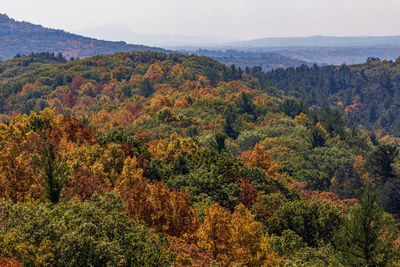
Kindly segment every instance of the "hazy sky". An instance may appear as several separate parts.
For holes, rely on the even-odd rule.
[[[141,33],[156,33],[197,36],[229,36],[241,39],[268,37],[323,35],[347,36],[352,35],[400,35],[400,0],[1,0],[0,13],[5,13],[18,20],[23,20],[53,28],[64,29],[71,32],[84,28],[115,24],[125,24],[135,31]]]

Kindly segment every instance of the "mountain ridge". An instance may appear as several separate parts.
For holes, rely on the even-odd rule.
[[[249,47],[335,47],[358,46],[374,46],[378,45],[380,46],[384,45],[389,46],[400,46],[400,35],[386,36],[336,36],[314,35],[316,36],[298,37],[275,37],[259,38],[251,40],[235,42],[231,45],[242,47],[244,46]]]
[[[129,44],[125,42],[113,42],[94,39],[67,32],[63,30],[52,29],[26,22],[17,21],[9,17],[5,14],[0,14],[0,42],[2,45],[0,48],[0,60],[11,58],[17,54],[29,54],[32,52],[45,52],[61,53],[67,57],[87,57],[99,54],[113,54],[117,52],[147,51],[168,52],[161,48]]]

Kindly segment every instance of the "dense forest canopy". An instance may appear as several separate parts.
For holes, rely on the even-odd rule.
[[[382,61],[376,58],[369,58],[367,62],[363,64],[354,65],[326,66],[321,67],[316,65],[309,67],[304,65],[296,68],[280,69],[263,74],[256,71],[248,71],[259,77],[261,82],[265,88],[273,87],[283,91],[287,95],[301,99],[309,105],[322,107],[328,105],[333,105],[340,109],[344,114],[349,127],[356,127],[361,126],[370,130],[381,131],[388,134],[399,136],[400,132],[400,121],[398,120],[400,107],[400,82],[399,61]]]
[[[134,52],[99,56],[78,60],[66,60],[63,56],[49,53],[35,53],[0,62],[0,179],[0,264],[14,266],[170,266],[233,266],[399,266],[399,234],[396,216],[400,211],[400,178],[397,139],[350,126],[356,122],[350,115],[322,102],[345,88],[350,76],[364,68],[374,72],[385,66],[394,71],[398,63],[372,61],[364,65],[338,68],[345,68],[343,76],[334,77],[336,85],[331,95],[317,88],[318,78],[333,67],[307,67],[263,73],[261,68],[244,69],[234,66],[228,66],[206,57],[150,52]],[[297,89],[312,85],[308,92],[315,91],[316,97],[310,100]],[[315,82],[299,79],[314,72]],[[297,77],[298,87],[288,82]],[[284,93],[304,99],[287,98]],[[360,84],[360,94],[365,88]]]

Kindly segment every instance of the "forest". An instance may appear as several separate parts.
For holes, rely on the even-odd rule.
[[[395,62],[391,61],[381,60],[378,58],[368,58],[366,63],[356,65],[324,66],[321,67],[316,65],[309,67],[305,65],[299,67],[286,69],[279,69],[266,73],[260,72],[257,68],[248,70],[247,72],[256,75],[260,80],[264,88],[272,88],[282,90],[285,95],[289,95],[302,100],[309,105],[321,107],[332,105],[339,109],[345,114],[347,127],[362,127],[369,130],[378,132],[382,135],[389,134],[396,136],[400,135],[399,108],[400,103],[399,98],[400,86],[399,57]]]
[[[242,69],[233,65],[227,66],[207,57],[151,52],[123,52],[112,55],[101,55],[78,60],[68,60],[60,54],[36,53],[21,55],[0,63],[0,228],[0,265],[9,266],[400,266],[398,215],[400,211],[400,174],[396,101],[397,89],[396,77],[400,62],[389,62],[370,59],[366,64],[351,66],[301,67],[264,73],[260,67]],[[394,119],[384,124],[382,119],[391,111]],[[375,115],[370,117],[375,100]]]

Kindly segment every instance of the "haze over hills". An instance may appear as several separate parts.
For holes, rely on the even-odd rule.
[[[400,46],[400,36],[352,36],[346,37],[326,36],[318,35],[320,36],[300,37],[295,37],[275,38],[277,37],[264,38],[246,41],[241,41],[233,43],[232,45],[238,47],[254,48],[277,47],[337,47],[360,46]]]
[[[66,32],[62,30],[49,29],[39,25],[35,25],[27,22],[22,22],[16,21],[3,14],[0,14],[0,60],[2,60],[13,57],[17,54],[28,54],[32,52],[53,52],[57,53],[61,52],[65,57],[86,57],[101,54],[112,54],[117,52],[132,51],[166,51],[162,49],[140,45],[134,45],[128,44],[122,41],[118,42],[104,41],[89,38]]]
[[[256,65],[263,66],[264,70],[297,66],[306,63],[310,64],[317,63],[321,65],[330,64],[356,64],[365,62],[370,57],[377,57],[381,59],[393,60],[400,55],[400,36],[356,36],[344,37],[328,36],[292,37],[281,38],[273,37],[250,40],[235,40],[230,37],[204,37],[182,36],[159,34],[140,34],[125,25],[107,25],[104,26],[79,30],[78,34],[94,38],[115,41],[124,41],[130,43],[138,43],[166,48],[183,52],[209,56],[226,64],[235,64],[242,67],[247,66],[251,67]],[[246,53],[246,58],[242,57]]]
[[[248,67],[261,66],[267,71],[272,69],[294,67],[304,64],[312,64],[316,63],[320,65],[333,64],[338,65],[363,63],[370,57],[375,57],[387,60],[393,60],[400,55],[400,36],[393,36],[375,37],[371,36],[359,37],[344,37],[322,36],[278,38],[265,38],[246,41],[234,40],[230,37],[202,37],[180,36],[160,34],[140,34],[125,25],[111,25],[81,30],[77,32],[90,37],[85,37],[60,30],[51,29],[25,22],[19,22],[0,14],[0,60],[13,57],[17,54],[29,54],[33,52],[48,52],[61,53],[67,57],[86,57],[101,54],[110,54],[127,51],[167,51],[165,49],[177,50],[183,53],[209,56],[226,64],[234,64],[243,68]],[[164,48],[151,47],[149,46],[158,46]],[[128,43],[142,44],[134,45]]]
[[[332,64],[336,65],[347,64],[355,64],[364,63],[369,57],[375,57],[386,60],[395,60],[400,54],[400,36],[364,37],[345,37],[323,36],[312,36],[310,37],[265,38],[247,41],[242,41],[216,46],[211,46],[206,49],[213,50],[234,50],[248,52],[261,55],[267,53],[275,53],[287,58],[294,60],[304,61],[308,63],[316,63],[320,65]],[[184,48],[180,47],[181,49],[192,50],[196,48],[188,47]]]
[[[310,62],[316,62],[320,65],[325,64],[341,65],[342,64],[357,64],[366,62],[368,58],[372,57],[384,60],[395,60],[400,54],[400,46],[380,46],[372,47],[353,46],[349,47],[313,47],[303,48],[283,49],[281,48],[272,50],[273,51],[287,57]],[[270,49],[257,49],[258,52],[267,51],[271,52]]]
[[[234,37],[216,37],[206,36],[202,37],[177,35],[161,34],[141,34],[136,32],[126,25],[107,25],[103,26],[83,29],[76,31],[77,34],[103,40],[118,41],[124,41],[130,43],[136,43],[167,48],[175,48],[183,46],[208,46],[221,45],[237,41]]]

